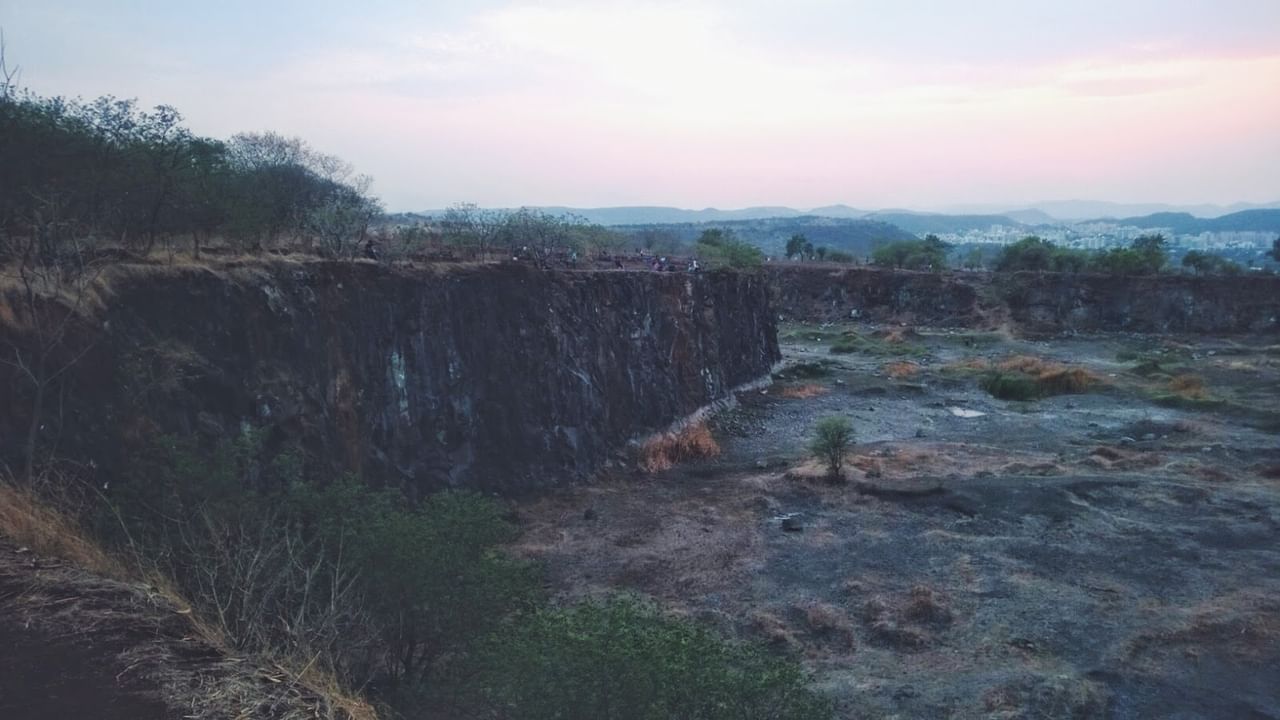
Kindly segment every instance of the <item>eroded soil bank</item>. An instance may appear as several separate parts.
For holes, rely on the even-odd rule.
[[[519,509],[526,531],[521,552],[549,563],[556,591],[564,598],[625,588],[653,595],[673,608],[803,656],[848,718],[1280,718],[1280,350],[1273,337],[1196,338],[1095,335],[1048,341],[1019,340],[998,333],[847,326],[790,325],[780,332],[785,361],[774,386],[742,395],[740,405],[712,422],[722,455],[653,475],[617,467],[614,482],[564,491]],[[1027,357],[1080,369],[1096,381],[1087,391],[1023,402],[996,399],[980,388],[981,380],[1011,358],[1027,367]],[[815,419],[836,413],[851,418],[858,434],[845,485],[830,485],[804,449]],[[829,352],[841,340],[853,353]],[[786,516],[803,529],[783,530]]]

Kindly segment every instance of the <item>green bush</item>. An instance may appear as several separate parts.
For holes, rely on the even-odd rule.
[[[750,244],[737,239],[730,230],[711,229],[703,232],[697,243],[697,252],[708,267],[727,267],[743,269],[760,267],[763,263],[764,255],[760,249]]]
[[[833,478],[839,478],[843,465],[844,457],[853,440],[853,429],[849,419],[839,416],[832,416],[821,419],[816,425],[810,448],[812,452],[826,462],[829,474]]]
[[[902,269],[925,270],[939,270],[947,268],[947,254],[952,246],[942,241],[935,235],[928,235],[922,240],[897,241],[877,248],[872,255],[872,262],[877,265]]]
[[[592,601],[561,609],[547,609],[513,619],[490,637],[470,661],[474,697],[498,712],[496,717],[529,720],[561,720],[580,717],[601,720],[655,720],[675,718],[690,720],[812,720],[831,717],[830,704],[807,688],[809,678],[797,663],[755,645],[728,642],[694,622],[665,615],[651,604],[624,597]]]
[[[1019,372],[992,372],[980,381],[981,388],[997,399],[1020,401],[1032,400],[1041,396],[1041,389],[1034,378]]]
[[[995,267],[996,271],[1036,271],[1079,272],[1084,270],[1089,266],[1090,256],[1087,251],[1059,247],[1036,236],[1029,236],[1003,248],[996,258]]]

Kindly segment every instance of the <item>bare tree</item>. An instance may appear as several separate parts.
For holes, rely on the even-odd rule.
[[[6,47],[3,29],[0,27],[0,101],[8,100],[16,91],[17,87],[18,79],[20,75],[20,67],[9,68],[6,62]]]
[[[50,198],[38,204],[30,235],[7,239],[17,257],[16,269],[6,275],[17,282],[20,335],[9,342],[11,355],[0,361],[16,369],[20,377],[26,380],[31,393],[30,416],[23,447],[24,478],[30,481],[34,478],[41,430],[45,423],[46,403],[59,382],[94,346],[94,338],[73,333],[75,324],[82,319],[94,285],[101,271],[101,265],[92,259],[75,224],[60,218],[58,200]]]

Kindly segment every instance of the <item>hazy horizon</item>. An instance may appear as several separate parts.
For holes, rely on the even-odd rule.
[[[842,203],[861,208],[1020,207],[1075,198],[1136,204],[1272,203],[1280,195],[1280,4],[1271,0],[1033,3],[1008,0],[969,3],[801,2],[782,10],[766,2],[640,3],[439,2],[427,9],[410,2],[254,4],[238,0],[193,8],[150,0],[114,3],[0,0],[9,64],[22,67],[21,84],[40,94],[137,97],[143,105],[175,105],[195,131],[216,136],[267,129],[298,136],[357,165],[392,210],[424,210],[466,200],[488,206],[662,206],[721,209],[768,205],[810,208]]]

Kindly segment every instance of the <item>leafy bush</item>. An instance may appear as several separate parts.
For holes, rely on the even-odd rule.
[[[1072,367],[1030,356],[1021,355],[1009,358],[1001,362],[979,382],[981,387],[993,396],[1001,399],[1022,401],[1054,395],[1083,393],[1101,381],[1097,376],[1082,368]]]
[[[1078,272],[1085,269],[1089,262],[1089,252],[1059,247],[1036,236],[1029,236],[1002,249],[996,259],[995,266],[996,271],[1037,271]]]
[[[924,270],[938,270],[946,268],[947,253],[952,246],[942,241],[935,235],[928,235],[922,240],[910,240],[893,242],[876,249],[872,256],[872,262],[877,265],[903,269]]]
[[[1021,373],[996,371],[988,374],[981,380],[980,387],[994,397],[1005,400],[1025,401],[1035,399],[1041,396],[1040,388],[1032,377]]]
[[[561,720],[565,718],[597,718],[601,720],[652,720],[670,718],[693,720],[813,720],[832,716],[828,703],[807,688],[808,678],[798,664],[755,645],[728,643],[709,630],[689,621],[662,614],[654,605],[624,596],[601,601],[590,601],[562,609],[547,609],[513,619],[483,645],[469,664],[475,675],[471,685],[476,698],[498,711],[496,717],[529,720]]]
[[[830,416],[820,420],[815,427],[814,435],[810,447],[811,451],[826,462],[830,476],[835,479],[840,477],[845,455],[853,440],[853,429],[849,419],[839,416]]]
[[[349,477],[323,484],[303,481],[300,459],[292,452],[269,454],[260,434],[250,431],[207,452],[185,438],[164,437],[136,457],[131,481],[114,490],[103,528],[120,527],[110,536],[165,572],[238,649],[264,653],[303,652],[356,685],[380,678],[390,686],[431,685],[441,657],[461,651],[514,610],[527,608],[539,596],[536,567],[507,558],[496,547],[515,538],[515,530],[494,501],[473,493],[449,492],[432,495],[415,505],[396,490],[375,490]]]
[[[1238,264],[1226,258],[1215,254],[1192,250],[1185,254],[1181,262],[1182,266],[1192,269],[1197,275],[1240,275],[1244,269]]]
[[[697,242],[697,250],[706,265],[710,267],[757,268],[763,264],[764,255],[760,249],[750,244],[737,239],[730,230],[711,229],[703,232]]]

